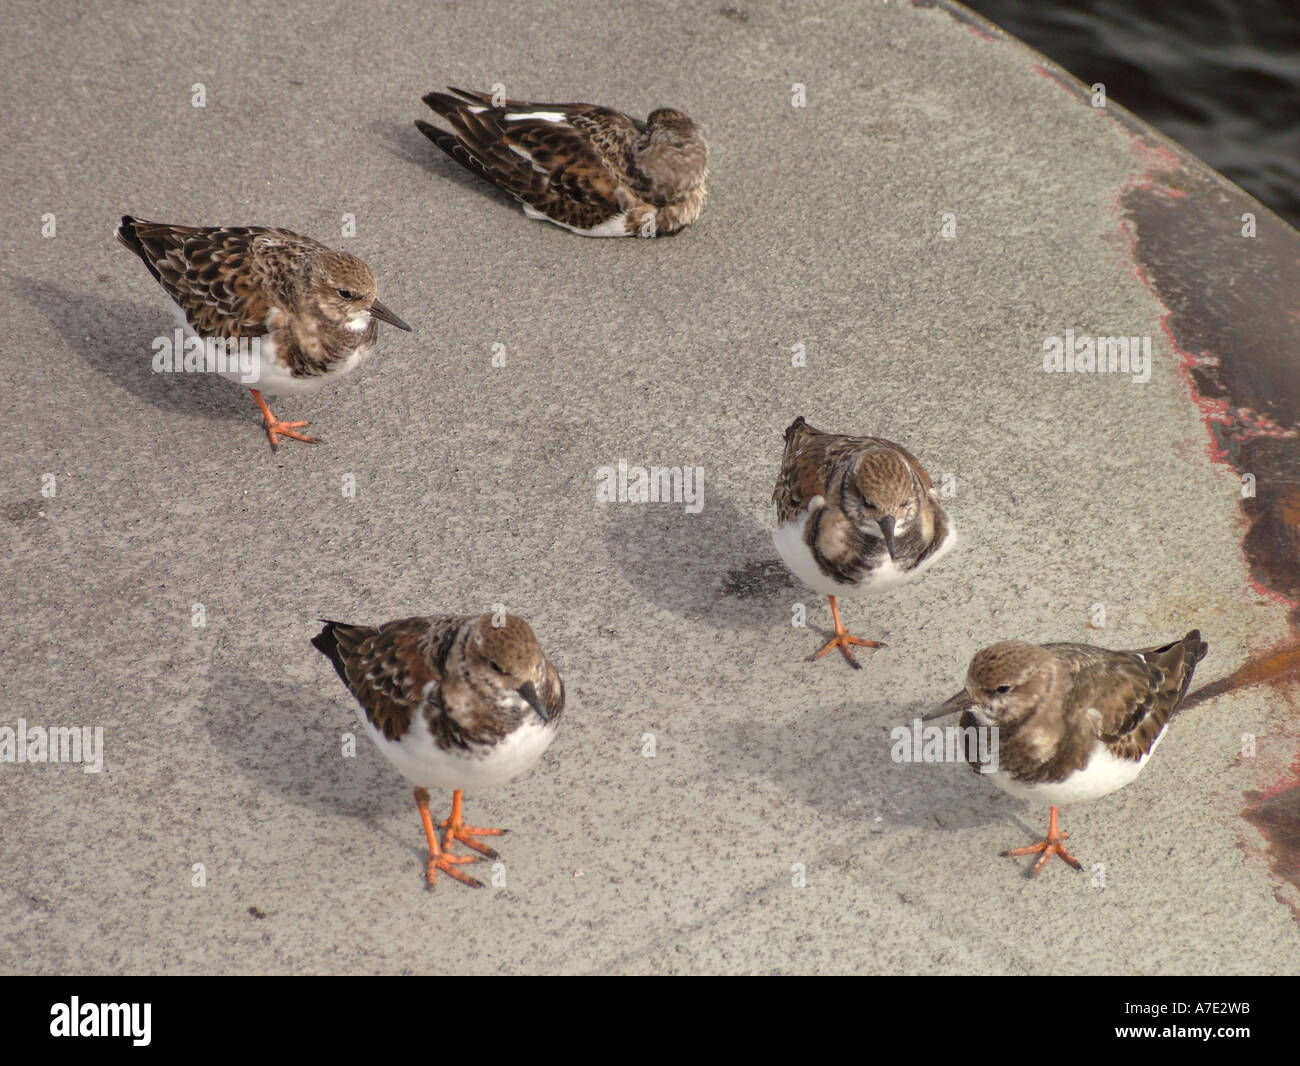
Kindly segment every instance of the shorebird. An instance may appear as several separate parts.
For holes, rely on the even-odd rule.
[[[1029,874],[1035,877],[1055,854],[1079,871],[1083,866],[1063,847],[1068,835],[1058,828],[1058,806],[1102,797],[1133,781],[1147,764],[1188,689],[1197,664],[1209,649],[1195,629],[1176,642],[1135,651],[1114,651],[1076,643],[1032,644],[1006,640],[978,651],[969,665],[965,686],[925,720],[960,711],[960,727],[997,727],[999,770],[987,774],[999,788],[1016,797],[1050,805],[1049,827],[1044,841],[1005,852],[1008,856],[1039,854]]]
[[[611,108],[582,103],[541,103],[495,98],[489,93],[452,89],[430,93],[422,98],[450,129],[415,120],[420,131],[456,162],[518,199],[529,218],[547,220],[580,235],[600,237],[672,235],[699,217],[707,195],[708,148],[700,125],[680,111],[666,107],[651,111],[644,123]]]
[[[377,299],[375,278],[364,260],[287,230],[256,227],[193,227],[150,222],[124,215],[115,237],[140,258],[171,300],[173,311],[186,333],[202,342],[205,358],[187,364],[187,369],[212,371],[248,386],[261,411],[273,449],[281,436],[316,444],[316,439],[298,431],[306,422],[276,420],[262,394],[298,395],[315,391],[325,383],[349,373],[369,356],[375,345],[380,320],[408,332],[411,328]],[[254,355],[251,361],[229,363],[223,356],[235,346]]]
[[[477,838],[501,835],[505,830],[464,825],[461,792],[504,784],[530,768],[553,742],[565,702],[564,685],[555,667],[546,659],[528,622],[516,615],[410,617],[371,628],[328,621],[311,643],[328,658],[356,701],[360,724],[390,762],[412,785],[430,850],[425,876],[432,886],[439,870],[474,888],[483,885],[457,868],[478,858],[451,854],[457,840],[492,860],[499,854]],[[430,814],[430,789],[453,789],[451,816],[439,824],[447,832],[440,845]]]
[[[957,536],[925,469],[909,451],[892,442],[874,437],[831,434],[812,428],[801,415],[786,431],[783,459],[773,494],[778,525],[772,540],[789,570],[812,589],[828,596],[835,628],[834,636],[813,657],[820,658],[837,646],[851,666],[860,668],[850,646],[878,648],[883,644],[848,634],[840,619],[837,597],[876,594],[916,578],[951,549]]]

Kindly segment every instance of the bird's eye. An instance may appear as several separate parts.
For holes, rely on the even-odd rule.
[[[1011,692],[1011,686],[1006,684],[998,686],[994,691],[999,694],[1005,694]]]
[[[349,290],[344,289],[336,289],[337,294],[343,299],[347,301],[355,301],[359,299],[359,295]]]

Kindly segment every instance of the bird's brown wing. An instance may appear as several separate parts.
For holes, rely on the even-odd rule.
[[[631,144],[640,132],[634,120],[618,111],[589,104],[545,104],[511,100],[500,108],[492,106],[490,94],[453,90],[461,96],[432,92],[422,99],[449,125],[450,131],[416,120],[420,131],[457,162],[554,220],[579,229],[591,229],[623,211],[618,189],[625,181]],[[510,114],[529,114],[547,111],[562,118],[510,118]]]
[[[581,102],[548,102],[529,101],[511,98],[504,98],[500,109],[512,111],[556,111],[568,113],[599,109],[597,105]],[[493,94],[487,92],[448,87],[449,92],[460,97],[465,101],[496,107]]]
[[[330,622],[315,643],[328,656],[329,652],[320,641],[331,639],[337,643],[336,669],[342,662],[341,674],[372,725],[391,741],[400,738],[409,730],[414,715],[438,704],[443,664],[449,643],[463,619],[455,617],[413,617],[385,623],[376,629]]]
[[[273,306],[270,294],[276,286],[267,284],[267,271],[283,261],[292,261],[300,256],[307,240],[287,231],[252,227],[203,228],[156,223],[124,216],[116,233],[118,241],[136,253],[171,298],[183,310],[192,328],[202,336],[228,339],[261,336],[267,332],[267,316]],[[253,243],[261,240],[262,246],[256,254]]]
[[[1155,741],[1185,696],[1197,664],[1209,648],[1194,629],[1177,642],[1134,652],[1108,652],[1095,648],[1079,654],[1081,659],[1071,704],[1075,707],[1095,711],[1097,716],[1097,735],[1117,757],[1137,760],[1149,753]]]
[[[776,507],[778,521],[784,523],[795,519],[812,498],[825,492],[826,479],[825,463],[828,447],[837,437],[814,428],[800,415],[785,431],[785,442],[781,465],[771,498]]]
[[[557,720],[565,708],[566,696],[563,680],[555,666],[548,659],[545,683],[538,694],[551,722]]]

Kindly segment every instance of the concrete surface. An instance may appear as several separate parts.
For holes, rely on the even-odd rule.
[[[1297,972],[1300,955],[1292,888],[1271,875],[1240,802],[1286,768],[1279,697],[1253,688],[1189,711],[1135,785],[1063,815],[1085,875],[1058,864],[1033,883],[999,850],[1037,840],[1047,818],[954,766],[892,763],[889,731],[955,691],[972,651],[1002,636],[1139,646],[1200,626],[1212,648],[1197,680],[1220,678],[1285,629],[1285,605],[1250,588],[1238,541],[1238,477],[1206,457],[1207,433],[1168,348],[1160,304],[1140,281],[1116,198],[1148,165],[1127,134],[1043,75],[1040,56],[935,9],[845,0],[736,4],[414,4],[376,16],[364,4],[100,5],[96,11],[18,3],[0,45],[7,130],[3,161],[4,562],[0,724],[103,727],[105,768],[1,764],[0,968],[7,972],[1080,973]],[[361,737],[355,759],[340,755],[351,701],[309,641],[320,615],[370,623],[411,613],[484,610],[499,602],[529,618],[569,684],[568,721],[542,765],[507,788],[467,797],[471,821],[506,826],[504,888],[422,887],[424,840],[407,785]],[[325,443],[268,449],[251,399],[227,381],[150,373],[150,343],[173,323],[148,272],[111,238],[123,211],[172,222],[284,225],[365,256],[412,335],[385,329],[375,361],[331,390],[275,408],[282,417],[307,418]],[[714,192],[700,224],[671,240],[586,241],[539,223],[458,172],[411,126],[430,88],[500,82],[515,96],[592,99],[638,113],[673,104],[708,124]],[[839,660],[805,661],[830,627],[825,604],[772,569],[768,501],[786,424],[801,412],[818,426],[900,439],[958,489],[949,504],[963,541],[925,580],[876,601],[846,604],[849,627],[888,643],[854,673]],[[1152,380],[1043,373],[1043,339],[1065,332],[1152,336]],[[705,468],[705,509],[596,502],[596,468],[619,461]],[[1240,758],[1243,733],[1259,736],[1257,757]],[[808,605],[809,629],[790,625],[795,603]],[[940,237],[943,212],[955,213],[956,239]]]

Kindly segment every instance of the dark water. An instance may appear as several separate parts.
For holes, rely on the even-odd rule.
[[[1300,229],[1300,0],[1147,0],[962,0],[968,6],[1049,57],[1086,83],[1103,82],[1108,96],[1167,134]]]

